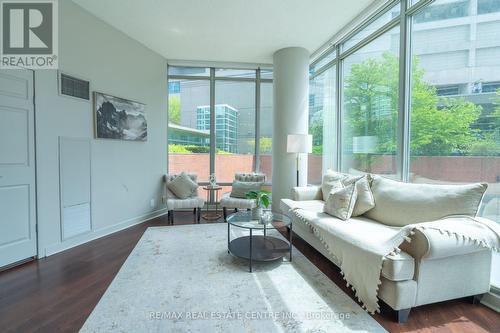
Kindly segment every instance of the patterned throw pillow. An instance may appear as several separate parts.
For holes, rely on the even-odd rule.
[[[355,204],[357,196],[356,184],[352,184],[348,186],[340,189],[333,189],[330,193],[325,203],[324,208],[324,212],[328,214],[338,218],[342,220],[347,220],[351,217]]]
[[[352,216],[359,216],[370,210],[375,207],[375,203],[373,195],[371,189],[370,185],[371,181],[371,176],[367,174],[367,175],[359,177],[349,177],[343,181],[343,185],[347,186],[354,183],[356,187],[357,193],[357,197]]]
[[[336,189],[344,187],[342,184],[343,181],[348,175],[333,171],[334,170],[328,169],[324,175],[322,180],[321,191],[322,189],[323,200],[326,201],[332,189]]]
[[[181,199],[185,199],[193,196],[196,192],[198,185],[184,172],[181,173],[171,181],[167,183],[167,187],[174,195]]]

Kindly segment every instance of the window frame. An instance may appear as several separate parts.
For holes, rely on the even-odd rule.
[[[265,78],[261,78],[261,72],[273,69],[269,67],[248,68],[255,71],[255,77],[232,77],[216,76],[216,69],[234,69],[239,70],[243,68],[235,68],[220,66],[214,66],[210,67],[204,66],[197,67],[209,69],[210,76],[179,75],[177,74],[173,75],[169,74],[169,67],[184,67],[182,66],[167,64],[167,124],[169,120],[168,103],[169,94],[168,87],[170,80],[196,80],[209,81],[210,111],[210,137],[209,168],[209,174],[215,174],[216,168],[215,161],[217,153],[216,150],[216,122],[215,105],[216,81],[245,82],[255,82],[255,125],[255,134],[254,163],[252,168],[254,172],[260,172],[260,120],[261,96],[260,91],[262,83],[272,83],[274,79]],[[169,158],[170,154],[167,149],[167,172],[170,172]],[[232,184],[231,182],[219,182],[218,184],[222,186],[228,186]],[[272,186],[272,182],[266,182],[265,185]],[[201,185],[207,185],[209,182],[200,182]],[[185,66],[191,68],[198,66]],[[168,149],[168,136],[167,138],[167,147]]]

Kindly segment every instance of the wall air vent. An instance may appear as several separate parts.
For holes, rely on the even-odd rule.
[[[88,81],[77,78],[64,73],[60,73],[59,88],[60,86],[60,94],[63,95],[81,99],[86,100],[90,100],[90,82]]]

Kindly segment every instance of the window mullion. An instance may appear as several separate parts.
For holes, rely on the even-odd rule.
[[[210,70],[210,174],[215,174],[215,166],[216,144],[216,125],[215,102],[215,68],[211,67]]]
[[[259,67],[256,71],[255,100],[255,139],[254,172],[260,172],[260,95],[261,85],[260,87],[261,81],[261,71]]]
[[[410,83],[411,67],[409,53],[410,55],[409,49],[410,45],[409,40],[409,33],[408,16],[404,15],[407,5],[406,1],[401,1],[400,39],[399,66],[399,89],[398,110],[398,114],[397,147],[397,169],[401,180],[407,182],[409,179],[409,132],[410,128],[409,115]]]

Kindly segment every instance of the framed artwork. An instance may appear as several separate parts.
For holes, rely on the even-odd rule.
[[[98,92],[94,92],[94,115],[95,137],[102,139],[129,140],[130,141],[147,141],[147,123],[145,111],[145,104],[113,96]]]

